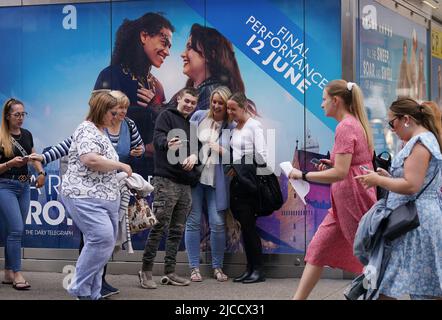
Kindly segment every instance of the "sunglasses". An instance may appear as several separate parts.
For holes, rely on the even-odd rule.
[[[117,117],[115,116],[119,113],[116,111],[110,111],[110,112],[113,117]]]
[[[395,117],[389,121],[387,122],[389,127],[390,127],[390,129],[394,130],[394,122],[397,118],[398,119],[402,118],[402,116],[397,116]]]

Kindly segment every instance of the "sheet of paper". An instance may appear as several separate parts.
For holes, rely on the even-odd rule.
[[[306,205],[305,197],[308,193],[310,190],[310,184],[307,182],[303,180],[297,179],[289,179],[289,180],[295,191],[298,195],[303,203]],[[288,177],[290,173],[294,168],[293,167],[289,161],[284,162],[280,163],[280,167],[281,167],[283,173]],[[295,168],[295,170],[299,170]]]

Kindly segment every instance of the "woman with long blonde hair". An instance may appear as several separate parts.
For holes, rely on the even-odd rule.
[[[324,266],[339,268],[352,273],[362,273],[363,266],[353,254],[353,244],[359,221],[363,215],[376,202],[376,192],[374,188],[366,189],[355,181],[354,177],[363,173],[364,167],[372,171],[373,140],[371,131],[363,103],[362,92],[358,85],[344,80],[334,80],[327,84],[323,92],[323,101],[321,106],[328,117],[332,117],[338,121],[335,133],[335,141],[330,160],[321,159],[321,163],[318,167],[319,172],[301,172],[295,168],[288,177],[295,179],[302,179],[309,182],[324,183],[331,184],[331,200],[332,206],[314,236],[307,250],[305,259],[306,265],[299,285],[293,299],[298,300],[307,298],[321,276]]]
[[[45,175],[41,163],[30,160],[29,155],[35,151],[31,132],[22,127],[27,113],[22,102],[16,99],[12,98],[5,102],[2,115],[2,122],[0,130],[0,217],[6,226],[5,257],[5,275],[2,283],[12,285],[14,289],[21,290],[26,290],[30,288],[30,284],[25,280],[21,272],[21,245],[24,228],[24,220],[29,211],[30,201],[30,177],[27,164],[30,162],[34,166],[38,173],[36,184],[36,188],[43,187],[45,180]]]
[[[225,86],[219,86],[212,91],[210,98],[210,109],[196,111],[190,119],[191,123],[197,127],[197,136],[202,145],[201,156],[201,175],[200,180],[196,186],[192,188],[192,207],[186,223],[185,242],[191,270],[191,281],[198,282],[203,280],[199,269],[201,221],[203,214],[204,201],[207,206],[207,215],[209,220],[213,275],[218,281],[226,281],[227,277],[222,270],[226,243],[225,213],[229,205],[228,192],[228,179],[224,173],[222,163],[222,156],[229,147],[229,132],[234,126],[229,120],[227,112],[227,102],[232,92]]]

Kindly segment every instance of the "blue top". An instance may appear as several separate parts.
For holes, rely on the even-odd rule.
[[[436,174],[435,178],[416,201],[416,206],[420,223],[419,227],[394,240],[391,244],[391,255],[381,282],[379,286],[379,292],[385,295],[398,298],[405,294],[410,294],[413,298],[425,298],[429,296],[442,297],[442,211],[439,190],[441,186],[441,178],[442,156],[437,139],[431,132],[424,132],[410,139],[404,147],[396,156],[392,162],[391,171],[392,176],[396,178],[403,177],[404,173],[404,163],[411,153],[416,143],[420,143],[430,152],[431,156],[423,185],[421,189],[425,187]],[[404,203],[415,198],[418,194],[406,195],[390,192],[387,205],[390,208],[395,208]]]
[[[230,178],[225,175],[223,168],[222,160],[222,156],[220,154],[218,163],[215,166],[215,178],[216,200],[217,211],[221,211],[226,210],[229,206],[229,192]],[[197,110],[192,116],[190,120],[191,125],[199,126],[200,123],[207,117],[209,110]],[[222,134],[221,135],[218,141],[219,145],[225,149],[230,151],[230,135]],[[237,125],[234,123],[229,123],[225,120],[221,126],[221,130],[226,129],[231,130]]]

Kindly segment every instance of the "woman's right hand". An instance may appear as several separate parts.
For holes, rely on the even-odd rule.
[[[32,153],[30,156],[30,160],[36,161],[43,162],[44,158],[42,154]]]
[[[320,159],[320,163],[321,162],[317,167],[319,171],[323,171],[331,168],[333,165],[332,166],[332,161],[328,159]]]
[[[388,171],[385,170],[381,168],[377,168],[376,172],[380,175],[386,177],[391,177],[391,176]]]
[[[7,162],[8,167],[22,167],[28,164],[29,157],[26,158],[18,156],[12,159]]]
[[[122,163],[120,161],[120,171],[125,172],[128,176],[129,178],[132,174],[132,169],[128,164]]]

